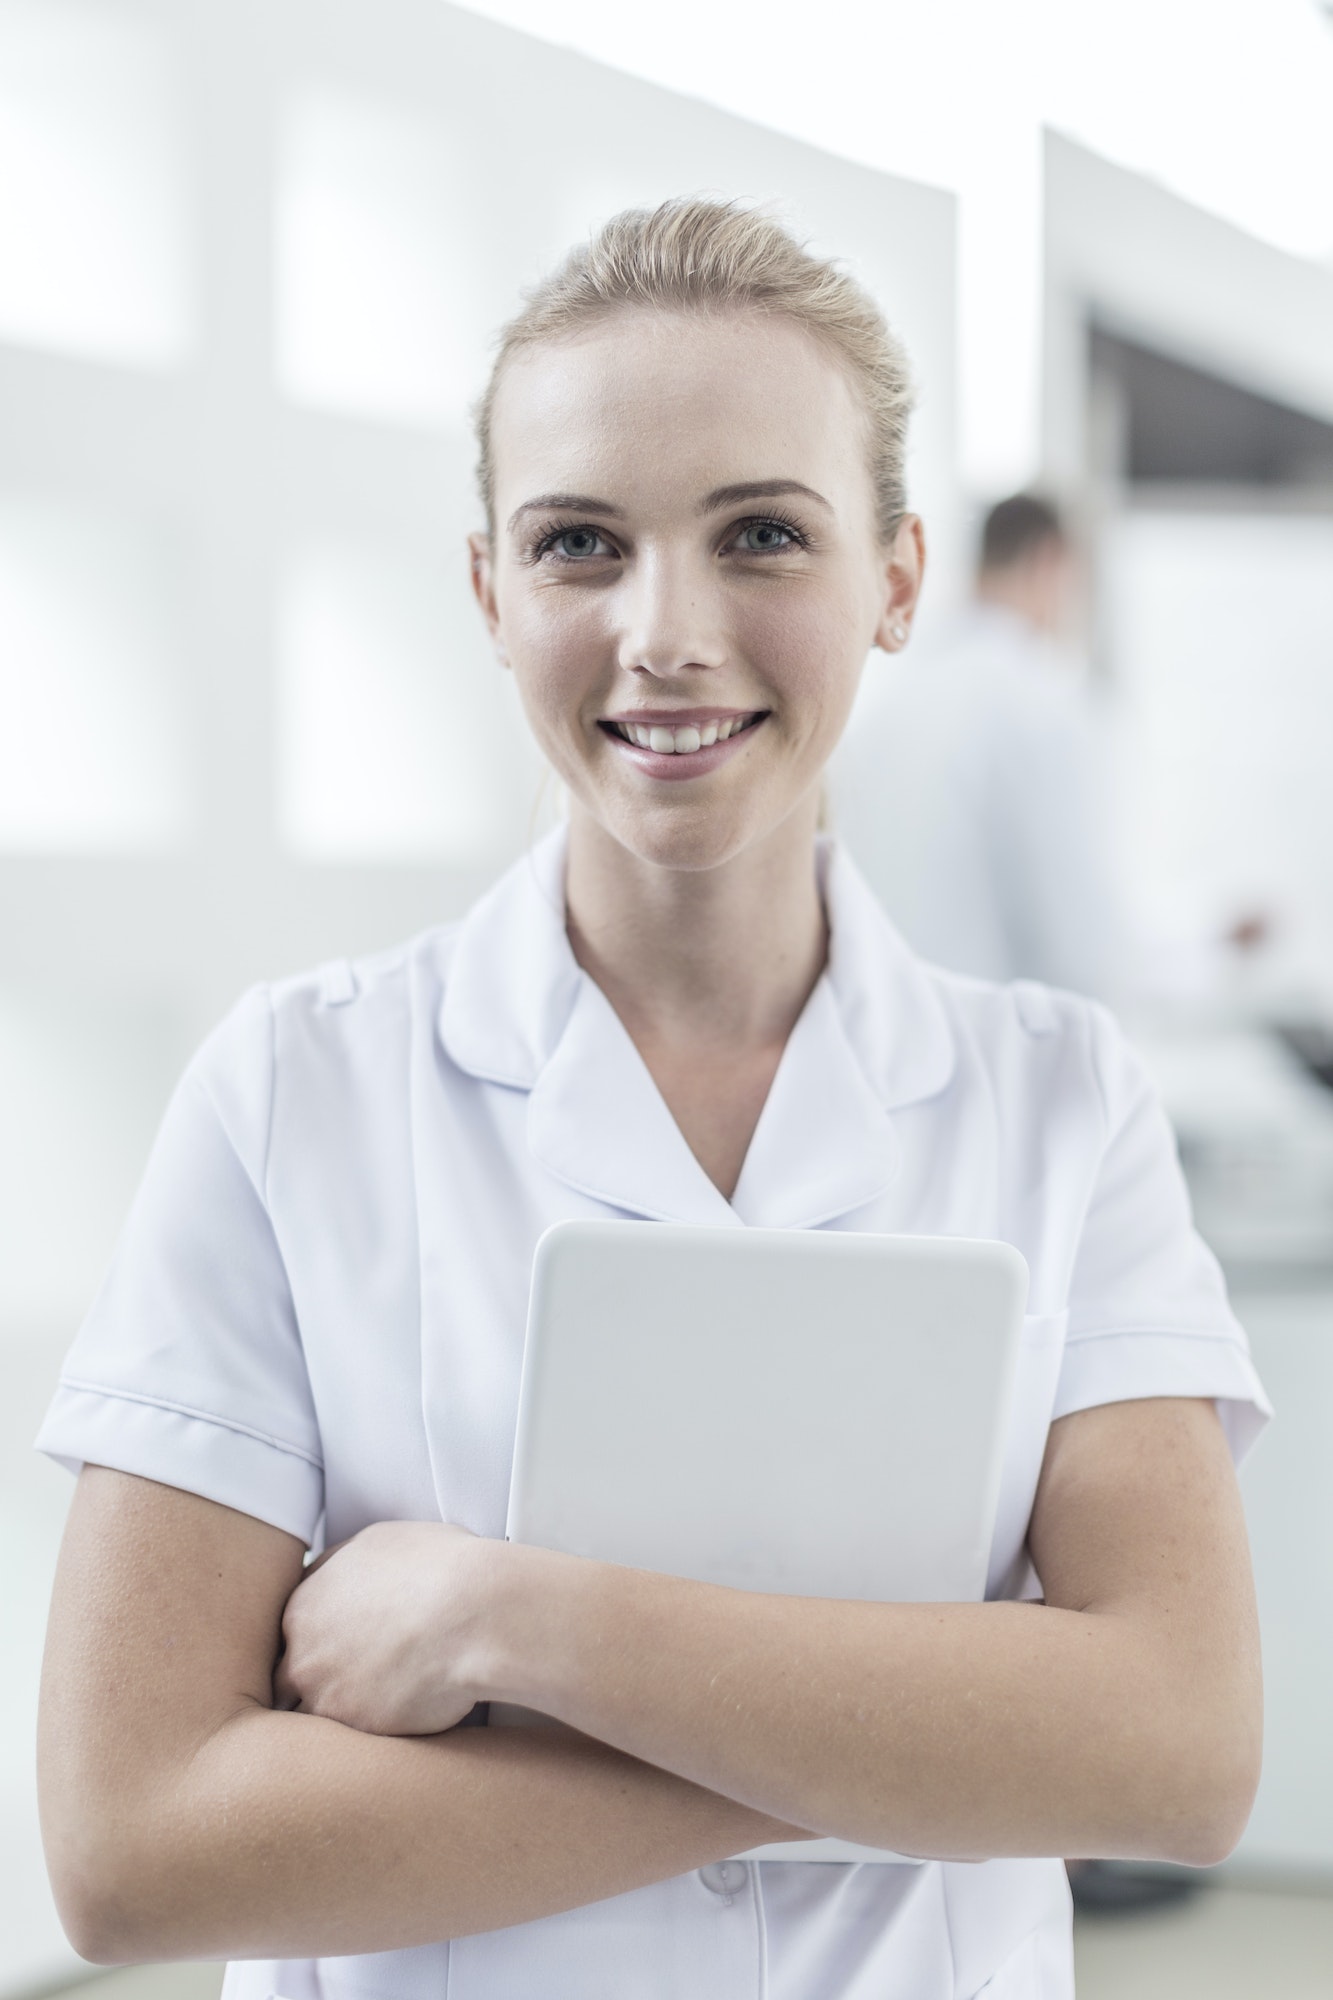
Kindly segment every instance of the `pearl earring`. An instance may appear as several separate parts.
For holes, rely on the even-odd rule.
[[[890,636],[894,643],[898,645],[904,644],[908,636],[907,627],[901,622],[894,622],[890,628]]]

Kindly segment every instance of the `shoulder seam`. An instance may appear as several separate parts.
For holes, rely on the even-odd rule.
[[[1089,1062],[1102,1111],[1104,1132],[1104,1145],[1109,1146],[1116,1129],[1112,1115],[1110,1100],[1098,1050],[1097,1019],[1100,1003],[1086,1001],[1080,1011],[1087,1041]]]
[[[272,1221],[268,1190],[269,1165],[272,1147],[276,1074],[276,1037],[275,1014],[271,986],[265,984],[249,990],[264,999],[268,1030],[268,1075],[266,1081],[266,1100],[262,1156],[258,1164],[258,1178],[236,1144],[220,1105],[207,1079],[196,1064],[191,1065],[186,1077],[204,1096],[227,1144],[239,1162],[272,1227]]]

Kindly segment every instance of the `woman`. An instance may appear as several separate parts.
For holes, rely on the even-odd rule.
[[[821,782],[869,649],[906,643],[922,575],[922,530],[903,499],[906,367],[868,298],[761,216],[699,201],[618,218],[539,290],[507,332],[479,421],[487,531],[472,540],[472,580],[497,650],[572,801],[567,832],[512,871],[460,926],[251,995],[203,1048],[174,1100],[108,1283],[75,1347],[41,1444],[82,1471],[55,1594],[44,1704],[41,1777],[50,1867],[71,1937],[94,1959],[230,1955],[232,1999],[871,2000],[1070,1992],[1067,1892],[1056,1854],[1221,1858],[1245,1824],[1259,1761],[1259,1669],[1244,1535],[1228,1446],[1247,1442],[1265,1406],[1213,1262],[1194,1236],[1162,1114],[1106,1015],[1066,995],[954,979],[915,962],[817,825]],[[1006,1237],[1025,1253],[1033,1283],[987,1604],[920,1607],[783,1600],[709,1588],[502,1543],[529,1265],[537,1235],[561,1216],[623,1217]],[[737,1862],[738,1852],[816,1830],[929,1858],[926,1866]],[[491,1697],[546,1710],[567,1732],[451,1728]],[[301,1581],[320,1517],[333,1556]]]

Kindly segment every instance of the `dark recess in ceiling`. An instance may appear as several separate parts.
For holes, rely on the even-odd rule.
[[[1090,330],[1092,368],[1113,379],[1121,399],[1125,423],[1123,474],[1132,482],[1164,481],[1333,488],[1333,424],[1250,391],[1226,379],[1114,335],[1093,324]]]

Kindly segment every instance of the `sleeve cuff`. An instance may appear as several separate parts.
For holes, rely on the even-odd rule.
[[[188,1491],[267,1522],[311,1545],[323,1504],[323,1469],[312,1460],[275,1442],[199,1414],[179,1411],[125,1392],[61,1383],[37,1438],[36,1448],[75,1473],[86,1463],[99,1464]]]
[[[1215,1398],[1234,1461],[1239,1466],[1273,1415],[1272,1409],[1245,1347],[1232,1335],[1143,1329],[1112,1330],[1071,1336],[1067,1342],[1051,1420],[1103,1404],[1156,1397]]]

